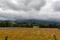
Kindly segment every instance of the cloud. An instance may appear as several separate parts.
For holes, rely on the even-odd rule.
[[[57,2],[54,2],[53,6],[54,4],[54,10],[56,11],[60,11],[60,1],[55,1]]]
[[[13,11],[9,10],[10,11],[7,10],[3,12],[2,10],[0,13],[0,17],[6,18],[8,20],[22,20],[31,19],[35,19],[39,17],[35,17],[39,15],[37,13],[39,12],[35,10],[24,12],[26,11],[15,11],[11,10]]]
[[[28,19],[36,19],[37,18],[38,20],[38,14],[41,8],[45,5],[45,1],[43,0],[0,0],[0,17],[8,20],[17,20],[21,19],[19,20],[25,19],[23,20]]]
[[[58,20],[59,19],[60,21],[60,1],[58,0],[0,0],[0,19],[11,20],[22,20],[31,19],[35,19],[42,20],[40,19],[45,20],[53,20],[57,19]]]
[[[54,11],[56,10],[54,5],[55,5],[58,0],[47,0],[46,3],[47,3],[40,11],[39,16],[40,14],[40,19],[47,20],[60,20],[60,11]],[[59,5],[59,4],[58,3],[58,5]]]
[[[22,10],[26,11],[34,9],[36,10],[40,10],[42,6],[46,5],[45,4],[45,1],[43,0],[0,0],[0,4],[2,4],[0,6],[2,7],[9,8],[10,9],[19,11]]]

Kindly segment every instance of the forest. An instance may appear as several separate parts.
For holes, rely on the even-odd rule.
[[[37,22],[39,23],[31,22],[14,22],[4,21],[0,21],[0,27],[22,27],[29,28],[33,28],[34,26],[40,28],[60,28],[60,23],[55,23],[43,22]]]

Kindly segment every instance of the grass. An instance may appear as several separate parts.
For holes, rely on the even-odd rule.
[[[8,40],[53,40],[54,39],[53,35],[55,34],[58,40],[60,40],[60,30],[56,28],[0,28],[0,40],[4,40],[6,35],[7,37],[8,35]]]

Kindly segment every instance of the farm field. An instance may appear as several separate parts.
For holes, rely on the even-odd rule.
[[[5,40],[5,37],[8,36],[8,38],[6,39],[11,40],[54,40],[54,36],[53,35],[55,34],[57,38],[57,40],[60,40],[60,30],[56,28],[0,28],[0,40]]]

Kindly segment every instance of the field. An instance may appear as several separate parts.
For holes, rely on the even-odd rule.
[[[55,34],[57,38],[57,40],[60,40],[60,30],[56,28],[0,28],[0,40],[5,40],[5,37],[8,36],[8,38],[6,39],[11,40],[54,40],[54,36],[53,35]]]

